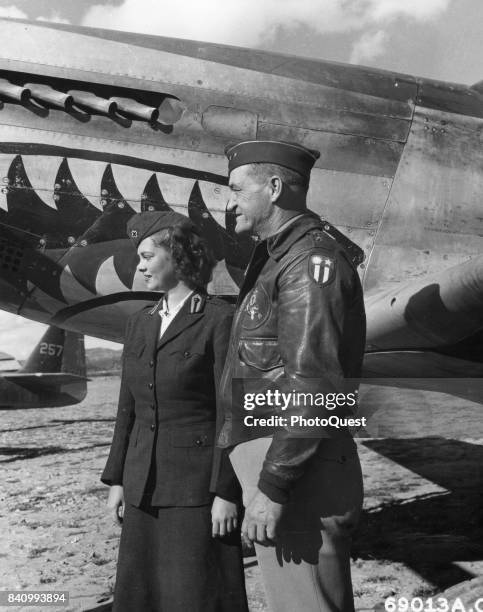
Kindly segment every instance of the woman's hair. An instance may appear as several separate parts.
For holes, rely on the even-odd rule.
[[[149,236],[153,240],[154,244],[165,248],[170,252],[178,278],[186,283],[190,288],[206,290],[206,286],[211,279],[216,262],[210,248],[202,237],[198,233],[195,227],[189,227],[189,225],[181,225],[163,229]]]

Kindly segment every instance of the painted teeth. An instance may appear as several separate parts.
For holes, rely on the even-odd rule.
[[[154,172],[141,168],[68,157],[67,164],[79,193],[100,211],[104,210],[100,200],[106,199],[107,193],[101,193],[102,180],[108,166],[112,169],[113,179],[122,200],[130,205],[135,212],[140,212],[147,185],[154,174],[158,182],[162,197],[168,206],[181,213],[187,215],[190,195],[197,180],[206,206],[219,223],[223,223],[226,203],[228,199],[228,190],[226,186],[199,179],[183,177],[161,172]],[[0,176],[3,180],[2,187],[8,185],[8,177],[12,172],[12,165],[20,158],[31,186],[38,196],[46,205],[55,210],[65,186],[59,183],[57,179],[63,158],[58,156],[38,155],[29,155],[13,156],[9,154],[0,154]],[[0,191],[0,208],[8,212],[7,190],[5,188]]]
[[[231,229],[225,229],[226,224],[230,225],[231,217],[226,215],[225,209],[229,194],[221,176],[184,167],[145,161],[149,169],[119,164],[110,164],[102,160],[91,160],[39,154],[27,155],[0,153],[0,212],[3,223],[12,225],[25,233],[26,238],[32,246],[45,245],[49,248],[66,249],[58,263],[64,267],[59,280],[59,288],[68,303],[75,303],[91,297],[125,291],[133,287],[133,265],[121,250],[119,239],[126,238],[125,225],[131,214],[145,210],[175,210],[189,217],[196,223],[211,246],[223,281],[223,292],[232,292],[231,267],[241,267],[252,247],[238,242]],[[84,249],[70,248],[75,245],[84,246],[90,245],[88,266]],[[153,278],[149,274],[144,280]]]

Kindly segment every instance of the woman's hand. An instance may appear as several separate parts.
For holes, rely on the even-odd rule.
[[[212,518],[212,537],[223,536],[235,530],[237,526],[237,519],[238,513],[236,504],[216,496],[214,499],[211,512]]]
[[[108,509],[112,517],[115,524],[121,525],[123,520],[125,501],[124,503],[124,499],[123,486],[119,485],[111,485],[110,488],[107,504]]]

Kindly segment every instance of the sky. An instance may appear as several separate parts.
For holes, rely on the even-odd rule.
[[[59,22],[222,43],[369,66],[413,75],[469,84],[483,80],[483,37],[481,31],[483,20],[483,0],[177,0],[112,0],[104,2],[97,0],[0,0],[0,16],[47,20]],[[42,325],[0,312],[0,349],[9,352],[22,359],[26,357],[42,333]],[[103,345],[119,349],[119,345],[88,338],[86,342],[87,347]]]

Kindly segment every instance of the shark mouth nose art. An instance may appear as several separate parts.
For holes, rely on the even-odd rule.
[[[248,261],[253,244],[250,238],[241,238],[235,234],[233,214],[225,210],[228,194],[225,177],[217,174],[123,156],[109,155],[82,151],[64,156],[42,151],[37,154],[26,154],[15,151],[0,153],[0,224],[24,247],[43,255],[48,267],[57,266],[57,289],[47,291],[41,275],[29,274],[25,292],[30,293],[33,289],[39,296],[43,291],[67,304],[78,301],[80,288],[86,298],[133,289],[137,258],[134,248],[130,249],[125,225],[133,214],[144,211],[173,210],[187,216],[194,222],[209,245],[228,282],[237,284]]]

